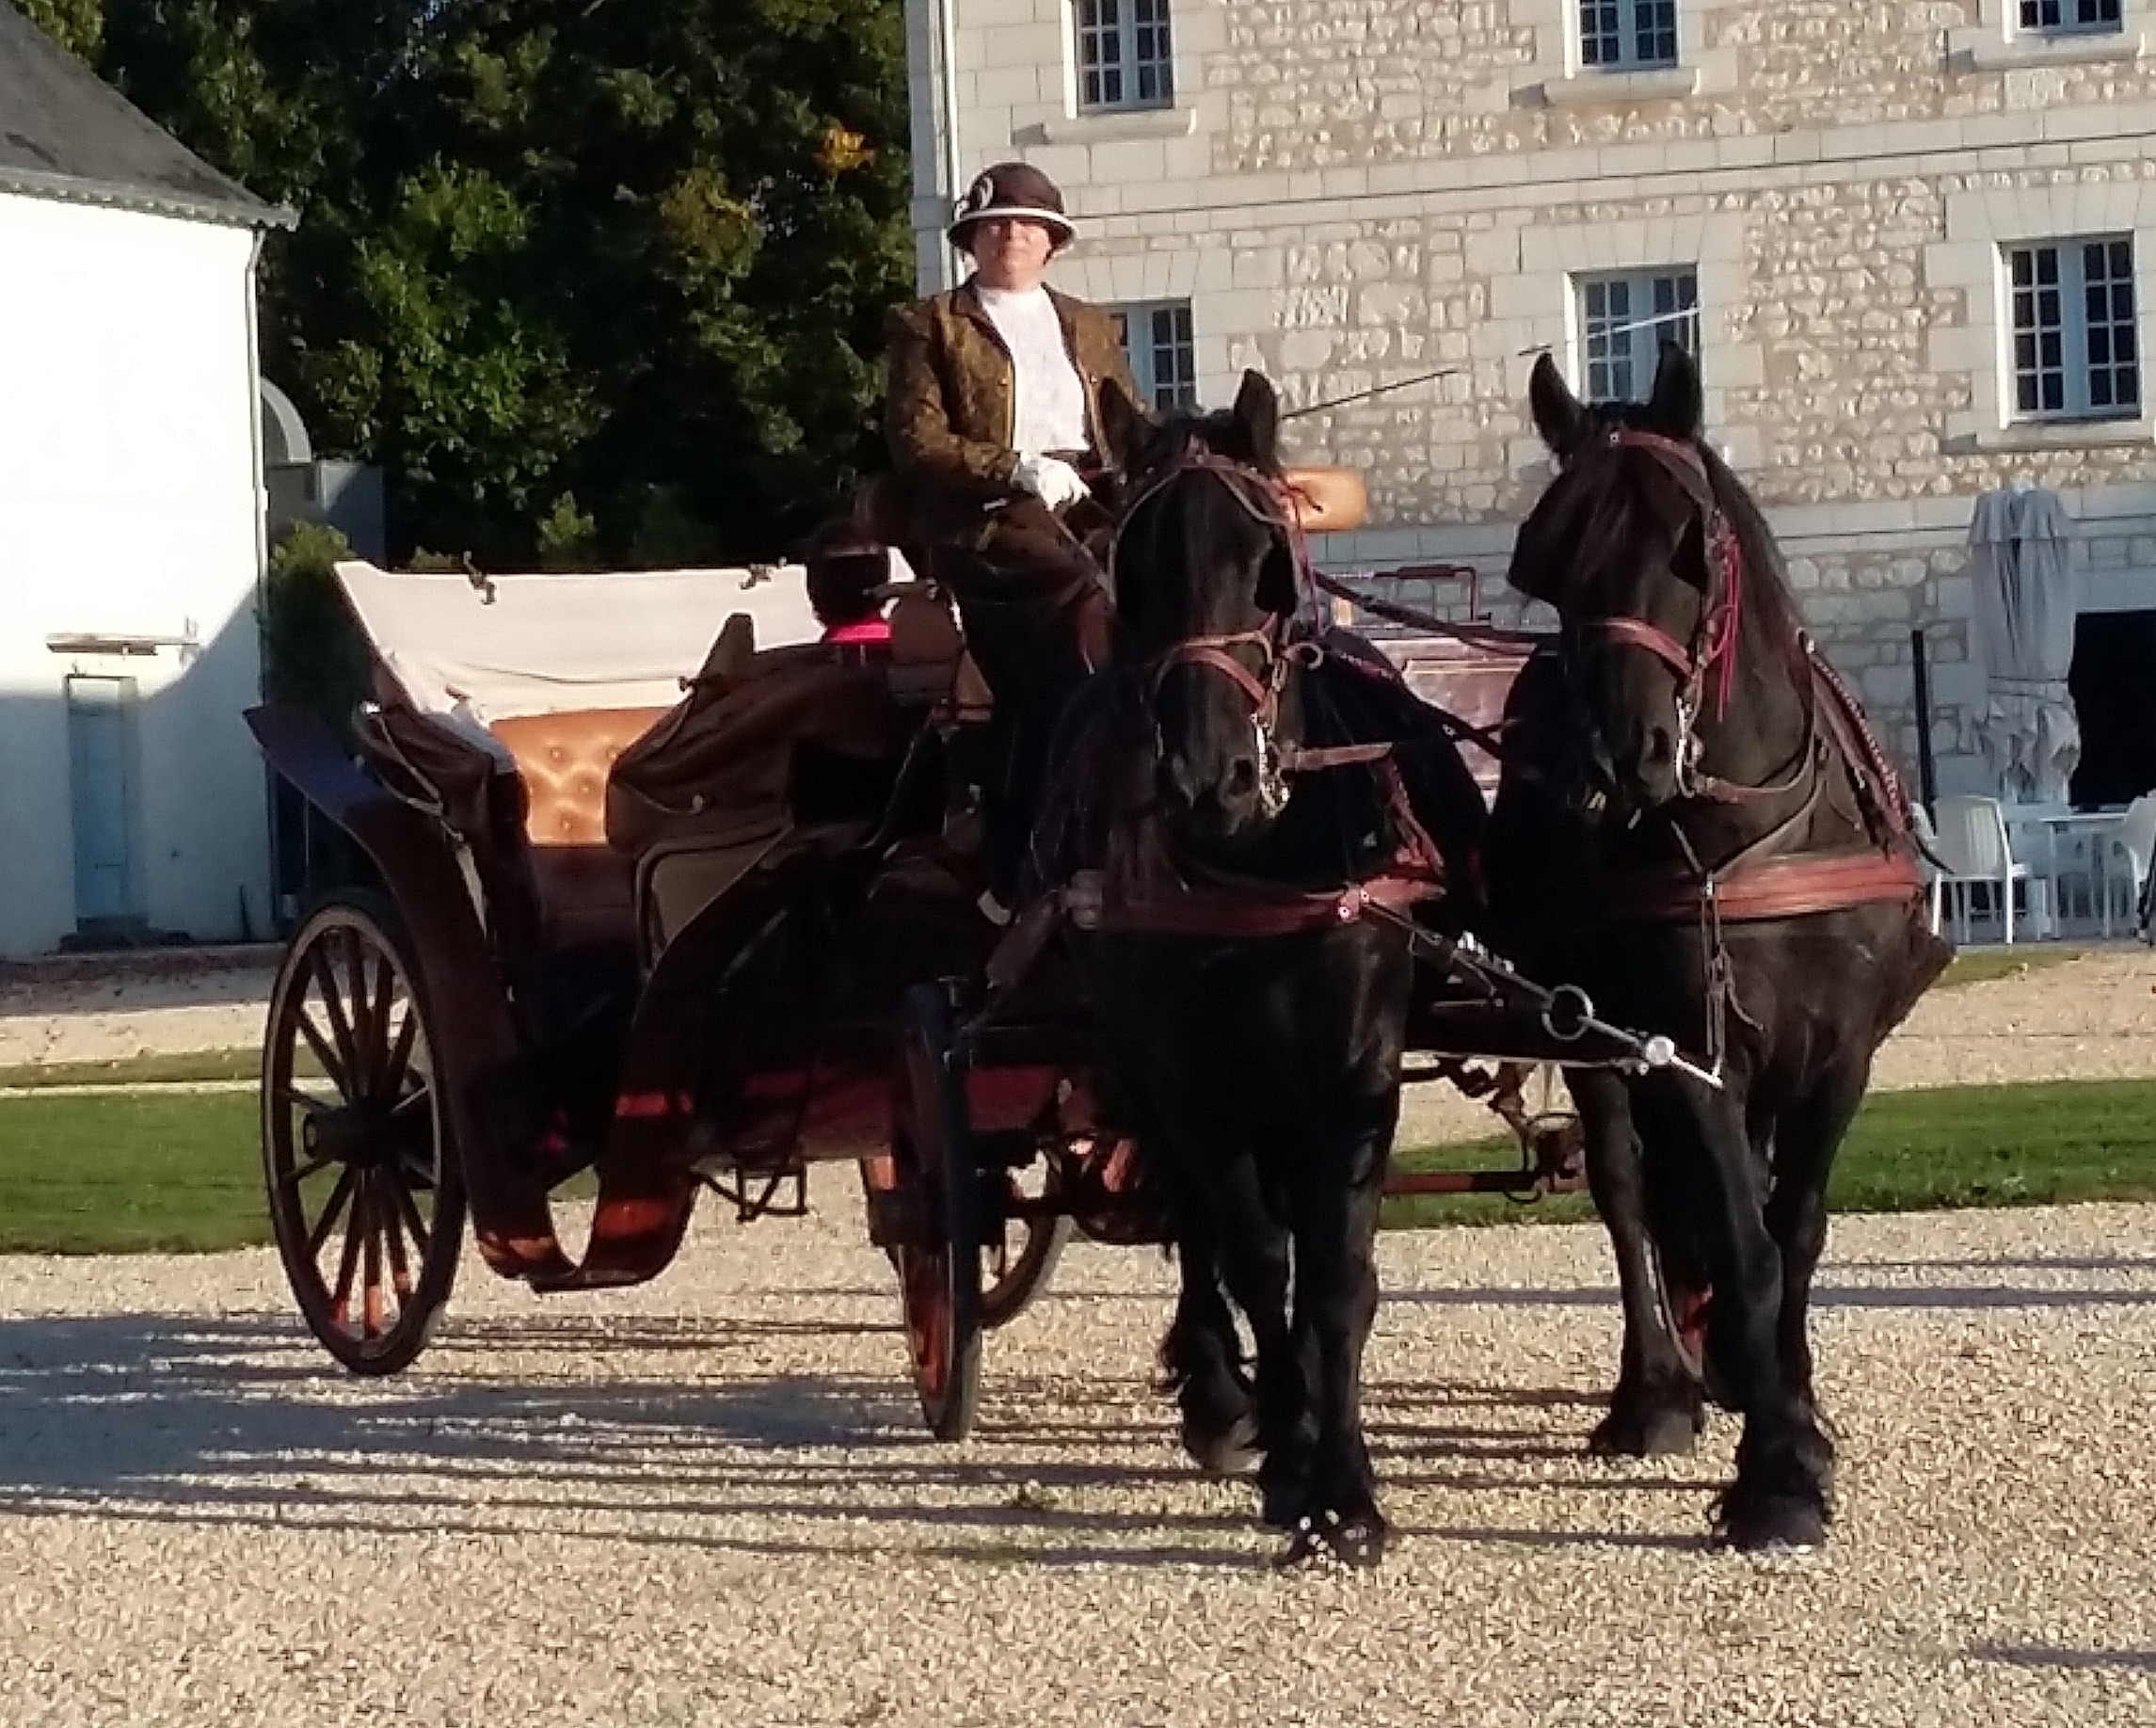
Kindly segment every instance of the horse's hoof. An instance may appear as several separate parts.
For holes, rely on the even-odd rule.
[[[1654,1457],[1682,1455],[1693,1451],[1698,1436],[1707,1425],[1704,1405],[1695,1401],[1686,1404],[1624,1400],[1613,1404],[1611,1411],[1593,1430],[1589,1442],[1589,1454],[1598,1457]]]
[[[1828,1519],[1824,1504],[1816,1496],[1769,1495],[1726,1500],[1717,1516],[1718,1537],[1722,1544],[1738,1552],[1765,1554],[1781,1551],[1811,1551],[1826,1544]]]
[[[1330,1512],[1300,1516],[1290,1529],[1288,1542],[1271,1562],[1276,1570],[1296,1570],[1316,1564],[1336,1562],[1356,1570],[1375,1568],[1382,1559],[1389,1532],[1384,1520],[1373,1512],[1344,1516]]]
[[[1302,1510],[1307,1503],[1307,1490],[1302,1483],[1280,1482],[1266,1483],[1261,1466],[1260,1477],[1260,1523],[1266,1528],[1292,1533],[1309,1521]]]
[[[1181,1442],[1188,1454],[1206,1474],[1222,1479],[1245,1477],[1257,1467],[1261,1458],[1255,1417],[1245,1414],[1222,1429],[1213,1429],[1185,1418],[1181,1427]]]
[[[1334,1556],[1348,1567],[1360,1570],[1374,1568],[1382,1560],[1390,1531],[1384,1521],[1374,1512],[1350,1515],[1324,1532]]]

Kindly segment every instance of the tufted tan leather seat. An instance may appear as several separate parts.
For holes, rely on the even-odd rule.
[[[1328,533],[1350,531],[1363,525],[1367,517],[1368,504],[1366,486],[1359,471],[1337,466],[1288,468],[1284,476],[1298,495],[1297,509],[1301,526],[1305,533]]]
[[[553,948],[630,942],[634,931],[631,861],[609,847],[604,828],[608,774],[621,752],[670,711],[654,707],[580,711],[498,720],[490,728],[515,760],[528,798],[525,825],[547,943]]]

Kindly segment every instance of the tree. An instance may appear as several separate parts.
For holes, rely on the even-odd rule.
[[[14,0],[14,4],[31,22],[81,59],[95,64],[102,42],[104,0]]]
[[[271,241],[264,275],[265,367],[296,396],[322,442],[386,467],[399,553],[417,545],[470,552],[495,568],[582,553],[638,565],[783,553],[881,456],[872,419],[882,311],[912,291],[901,0],[105,0],[100,67],[148,112],[250,189],[300,211],[298,232]],[[95,0],[40,0],[77,12],[75,39],[94,40]]]

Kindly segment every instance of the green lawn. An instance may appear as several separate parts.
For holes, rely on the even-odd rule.
[[[0,1252],[97,1253],[215,1250],[255,1244],[270,1240],[260,1154],[258,1103],[254,1092],[0,1098]]]
[[[2053,968],[2084,957],[2084,950],[2063,947],[2024,945],[1968,951],[1957,953],[1933,987],[1945,988],[2026,975],[2031,972]]]
[[[251,1093],[0,1098],[0,1252],[89,1253],[212,1250],[255,1244],[268,1240]],[[1837,1166],[1832,1198],[1839,1210],[1897,1210],[2082,1200],[2156,1198],[2156,1081],[2102,1081],[1876,1095],[1858,1120]],[[1590,1217],[1584,1195],[1526,1206],[1497,1197],[1405,1199],[1389,1204],[1387,1223],[1398,1226]],[[1514,1158],[1508,1144],[1492,1144],[1401,1153],[1408,1168],[1504,1167]]]
[[[2056,1082],[1875,1094],[1868,1099],[1837,1158],[1829,1196],[1836,1211],[1880,1211],[2156,1197],[2156,1080]],[[1398,1226],[1523,1221],[1571,1222],[1592,1216],[1585,1194],[1524,1205],[1502,1197],[1414,1197],[1388,1202],[1387,1223]],[[1474,1144],[1402,1151],[1398,1161],[1410,1169],[1508,1169],[1518,1158],[1508,1139]]]
[[[0,1088],[49,1090],[96,1084],[144,1084],[255,1080],[262,1070],[261,1051],[252,1048],[182,1053],[145,1055],[115,1059],[0,1066]],[[294,1071],[317,1076],[321,1071],[311,1051],[301,1048]]]

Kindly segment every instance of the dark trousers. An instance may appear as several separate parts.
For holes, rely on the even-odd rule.
[[[955,599],[969,650],[994,699],[982,786],[990,883],[999,902],[1014,906],[1026,890],[1029,843],[1047,775],[1051,744],[1069,702],[1105,656],[1107,600],[1091,553],[1056,530],[1037,505],[1032,513],[1014,508],[980,549],[939,549],[934,567]]]

